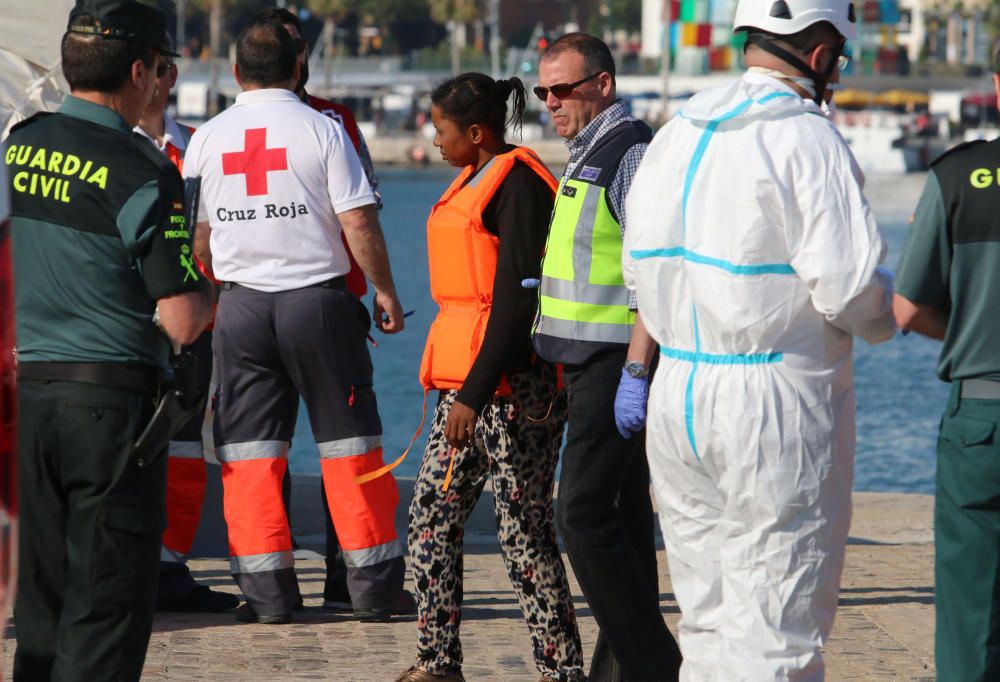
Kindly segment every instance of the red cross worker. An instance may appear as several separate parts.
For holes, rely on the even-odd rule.
[[[202,179],[195,253],[223,283],[212,340],[217,380],[214,432],[217,455],[221,462],[232,571],[249,604],[237,617],[267,623],[288,623],[298,599],[290,533],[280,490],[300,395],[305,403],[320,454],[325,494],[346,559],[353,609],[379,619],[388,616],[396,590],[383,589],[385,584],[401,584],[405,548],[393,525],[399,492],[390,474],[360,485],[355,478],[382,466],[382,428],[377,409],[366,339],[372,319],[386,334],[401,331],[404,322],[377,216],[376,199],[344,125],[307,107],[293,92],[301,71],[294,40],[281,25],[253,22],[237,39],[236,77],[243,90],[233,107],[203,125],[190,140],[183,174]],[[342,234],[375,292],[372,316],[345,283],[351,264]]]

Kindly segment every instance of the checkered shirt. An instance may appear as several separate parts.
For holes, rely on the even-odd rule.
[[[622,100],[616,100],[610,107],[602,112],[583,128],[573,139],[565,141],[571,154],[564,173],[564,177],[570,176],[599,140],[613,128],[625,120],[636,120]],[[607,191],[607,195],[611,210],[619,222],[623,240],[626,228],[625,200],[636,172],[648,146],[648,143],[637,143],[630,148],[623,157],[615,176]],[[629,290],[628,306],[632,310],[637,310],[637,302],[635,292]]]

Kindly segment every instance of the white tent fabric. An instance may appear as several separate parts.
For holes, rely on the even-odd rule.
[[[60,70],[60,39],[65,30],[69,11],[74,4],[74,0],[31,0],[19,1],[5,0],[2,4],[9,6],[0,15],[0,36],[4,37],[0,45],[0,139],[4,139],[13,125],[40,110],[54,110],[60,103],[68,88]]]

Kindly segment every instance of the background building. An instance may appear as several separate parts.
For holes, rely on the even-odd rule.
[[[859,36],[847,48],[853,62],[848,72],[857,75],[909,75],[915,63],[946,64],[955,67],[981,67],[988,62],[992,22],[1000,18],[1000,3],[988,0],[858,0]],[[732,35],[732,23],[737,0],[642,0],[641,55],[648,59],[659,59],[668,38],[672,72],[689,75],[731,70],[741,65],[742,41]]]

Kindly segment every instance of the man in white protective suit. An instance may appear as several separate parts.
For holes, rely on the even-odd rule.
[[[827,115],[846,39],[856,37],[855,9],[849,0],[740,0],[734,30],[747,32],[747,72],[739,81],[698,94],[656,135],[637,173],[628,200],[623,262],[626,284],[637,291],[639,311],[661,354],[649,401],[647,454],[681,620],[682,680],[823,680],[824,668],[820,650],[832,629],[850,521],[855,434],[852,352],[853,335],[877,344],[894,336],[891,274],[878,267],[887,250],[862,189],[863,177],[848,146]]]

